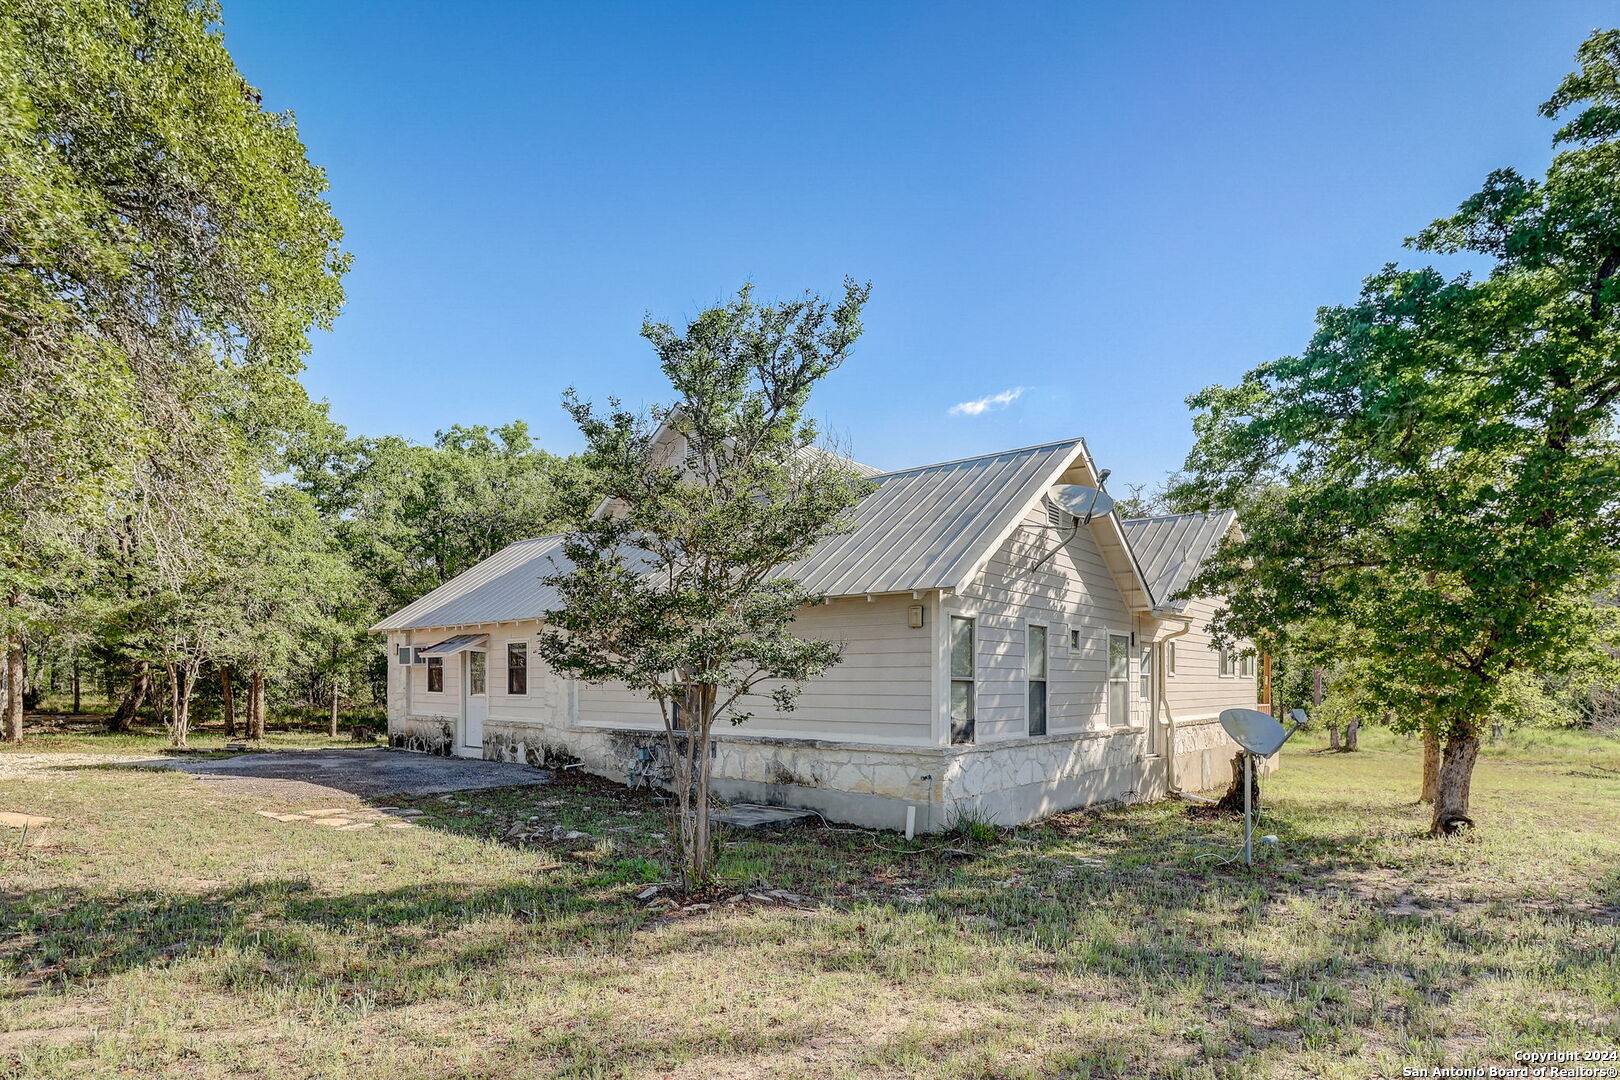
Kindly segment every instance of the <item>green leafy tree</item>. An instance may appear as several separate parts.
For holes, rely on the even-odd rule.
[[[341,302],[340,230],[324,198],[325,176],[308,161],[290,115],[265,112],[224,49],[217,5],[207,0],[145,0],[136,4],[0,0],[0,401],[0,592],[13,686],[20,685],[22,637],[63,562],[86,546],[86,533],[145,510],[124,505],[132,495],[180,506],[179,492],[196,485],[223,487],[233,482],[241,440],[260,446],[294,421],[307,401],[297,379],[310,328],[329,325]],[[6,734],[21,737],[20,696],[11,695]]]
[[[675,403],[639,417],[613,403],[604,413],[568,394],[566,405],[585,436],[591,483],[576,485],[572,510],[582,522],[562,546],[571,566],[544,579],[560,596],[539,639],[538,654],[555,669],[593,683],[618,681],[656,701],[661,711],[676,800],[681,881],[691,891],[712,879],[709,807],[711,734],[715,723],[747,721],[746,703],[765,694],[782,710],[791,709],[802,683],[840,661],[838,644],[795,637],[791,628],[798,609],[817,599],[784,573],[784,568],[845,527],[847,514],[870,487],[836,455],[814,452],[815,428],[804,413],[812,388],[842,363],[857,337],[869,287],[848,282],[837,306],[814,296],[768,305],[756,304],[746,287],[734,302],[702,312],[682,333],[650,320],[642,327],[676,393]]]
[[[1431,830],[1441,834],[1469,822],[1470,783],[1484,727],[1511,693],[1517,673],[1555,669],[1570,651],[1598,652],[1605,617],[1592,602],[1615,577],[1620,520],[1620,450],[1615,416],[1620,387],[1620,32],[1604,30],[1582,44],[1579,67],[1540,110],[1550,118],[1574,112],[1555,137],[1560,150],[1542,181],[1500,169],[1450,217],[1435,222],[1409,243],[1421,252],[1471,252],[1493,263],[1485,278],[1388,267],[1368,279],[1356,304],[1321,309],[1315,335],[1304,353],[1260,366],[1234,388],[1213,387],[1193,396],[1197,441],[1175,500],[1242,506],[1245,539],[1227,545],[1194,588],[1231,597],[1218,629],[1274,646],[1280,628],[1323,618],[1355,627],[1372,687],[1406,728],[1426,731],[1443,745]]]
[[[579,466],[535,447],[524,422],[516,421],[498,428],[456,426],[437,434],[433,446],[417,446],[397,437],[348,439],[335,424],[300,448],[294,457],[298,482],[313,497],[375,589],[377,610],[402,606],[515,541],[553,532],[563,523],[558,488]]]

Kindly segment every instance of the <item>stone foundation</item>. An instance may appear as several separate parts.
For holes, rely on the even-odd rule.
[[[904,747],[753,736],[732,729],[714,735],[714,790],[721,798],[814,810],[831,821],[897,830],[905,828],[908,807],[914,810],[917,831],[942,832],[964,816],[1010,827],[1074,808],[1157,799],[1167,793],[1164,757],[1147,755],[1146,733],[1137,727],[953,747]],[[484,727],[483,758],[556,769],[576,767],[618,782],[667,786],[672,774],[664,733],[487,720]],[[1230,759],[1237,750],[1214,719],[1177,724],[1176,779],[1182,791],[1203,791],[1224,787],[1230,780]],[[440,716],[410,716],[389,721],[389,741],[393,747],[443,755],[454,753],[454,720]]]
[[[410,716],[399,719],[390,718],[388,722],[388,743],[393,748],[449,757],[454,756],[456,722],[454,718],[441,716]]]

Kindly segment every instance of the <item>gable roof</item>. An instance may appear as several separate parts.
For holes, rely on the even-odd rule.
[[[1176,611],[1184,610],[1189,600],[1172,598],[1189,584],[1203,562],[1235,524],[1235,512],[1228,509],[1205,513],[1160,516],[1124,520],[1122,524],[1129,546],[1136,556],[1159,607]]]
[[[871,478],[879,486],[855,508],[852,531],[827,541],[807,557],[784,569],[813,593],[836,596],[960,587],[971,577],[982,558],[1022,516],[1030,504],[1071,464],[1083,443],[1078,438],[1048,444],[882,474]]]
[[[811,592],[829,597],[959,588],[971,581],[986,560],[1048,488],[1073,469],[1091,466],[1083,441],[1077,438],[871,476],[877,486],[854,510],[851,531],[833,538],[781,572],[800,581]],[[469,625],[539,618],[559,601],[556,593],[538,580],[562,566],[561,534],[517,542],[371,627],[375,631]],[[1119,535],[1115,572],[1133,578],[1131,589],[1151,601],[1147,581]],[[1118,533],[1113,517],[1098,521],[1106,533]]]

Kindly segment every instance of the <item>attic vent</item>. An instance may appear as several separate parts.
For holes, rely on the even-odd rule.
[[[1047,500],[1045,504],[1047,523],[1052,526],[1067,526],[1072,524],[1072,519],[1070,515],[1058,507],[1054,502]]]

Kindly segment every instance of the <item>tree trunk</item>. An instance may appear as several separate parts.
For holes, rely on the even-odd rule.
[[[1340,735],[1337,723],[1329,726],[1329,743],[1330,749],[1336,751],[1340,749]]]
[[[235,706],[231,671],[228,666],[220,666],[219,673],[221,689],[221,703],[224,732],[227,737],[235,737],[236,730]]]
[[[339,694],[337,685],[334,679],[330,692],[329,738],[334,739],[338,738],[339,718]]]
[[[1215,804],[1215,811],[1239,815],[1244,814],[1244,752],[1240,750],[1234,756],[1231,762],[1232,778],[1228,789]],[[1251,790],[1250,794],[1252,805],[1257,809],[1260,805],[1260,776],[1259,761],[1257,761],[1251,775]]]
[[[261,740],[265,737],[264,678],[262,671],[255,670],[250,674],[248,736],[252,740]]]
[[[1346,726],[1344,749],[1348,752],[1356,751],[1358,747],[1359,728],[1361,721],[1357,715],[1351,718]]]
[[[1445,743],[1440,766],[1434,814],[1431,824],[1431,835],[1451,834],[1475,824],[1468,814],[1472,772],[1480,749],[1481,740],[1477,731],[1469,728],[1462,734],[1452,733]]]
[[[165,662],[165,670],[167,678],[167,693],[169,701],[169,723],[172,747],[185,747],[184,733],[179,724],[180,714],[180,681],[177,675],[177,666],[172,662]]]
[[[1424,753],[1422,782],[1420,802],[1434,805],[1438,797],[1441,756],[1440,741],[1438,735],[1431,730],[1426,729],[1424,733]]]
[[[81,687],[79,654],[76,646],[72,652],[71,688],[72,692],[72,714],[77,717],[81,711]]]
[[[712,882],[712,838],[708,812],[710,769],[708,752],[713,711],[716,703],[716,688],[695,685],[686,692],[679,713],[679,727],[672,717],[666,731],[674,768],[673,780],[676,791],[677,830],[680,888],[689,895]]]
[[[3,730],[3,737],[6,742],[19,743],[23,741],[24,718],[24,698],[26,687],[24,648],[21,627],[17,626],[8,634],[6,653],[6,681],[7,691]],[[13,591],[8,604],[14,609],[20,607],[20,595]]]
[[[150,687],[151,675],[148,664],[144,660],[139,664],[129,690],[107,722],[107,731],[112,732],[123,732],[131,729],[139,710],[144,703]]]

